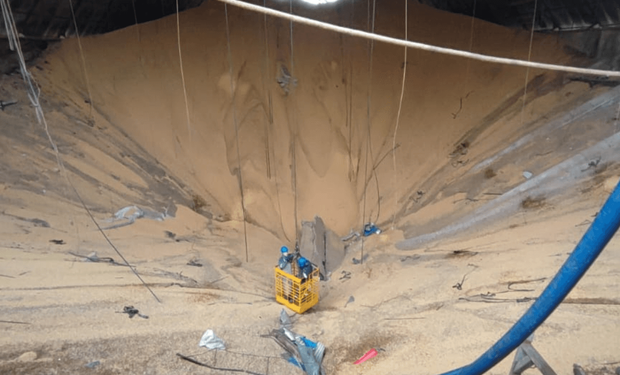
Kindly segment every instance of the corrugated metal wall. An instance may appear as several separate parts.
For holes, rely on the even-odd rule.
[[[80,35],[99,34],[122,28],[140,22],[145,22],[157,19],[176,12],[176,0],[72,0],[77,25]],[[10,3],[19,32],[28,38],[35,39],[53,40],[61,37],[76,34],[70,7],[70,0],[12,0]],[[200,5],[204,0],[179,0],[180,11]],[[0,17],[0,35],[5,36],[5,27]]]
[[[556,31],[585,30],[591,28],[607,28],[620,27],[620,0],[537,0],[537,7],[535,25],[535,31]],[[417,0],[420,2],[440,9],[471,16],[475,13],[477,18],[505,26],[531,29],[534,12],[535,0]]]

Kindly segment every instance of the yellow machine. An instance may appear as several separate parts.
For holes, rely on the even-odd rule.
[[[276,301],[299,314],[303,313],[318,303],[319,299],[319,271],[317,267],[313,265],[313,270],[307,279],[301,279],[291,274],[285,272],[277,266],[275,268],[275,281]],[[297,275],[297,267],[293,266],[293,273]]]

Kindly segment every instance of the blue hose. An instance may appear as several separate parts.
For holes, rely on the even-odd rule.
[[[442,375],[479,375],[485,373],[508,355],[536,330],[558,306],[587,271],[614,235],[620,226],[620,181],[575,249],[550,283],[535,302],[504,336],[497,341],[494,345],[471,364],[448,372]]]

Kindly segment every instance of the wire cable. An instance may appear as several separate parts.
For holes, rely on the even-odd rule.
[[[527,93],[527,89],[529,77],[530,67],[527,67],[526,69],[524,85],[524,89],[522,105],[521,118],[521,127],[523,127]],[[530,32],[530,36],[527,61],[529,62],[531,59],[532,50],[534,33],[534,29],[537,9],[537,0],[534,0],[534,9],[532,23],[532,27]]]
[[[297,180],[297,173],[296,166],[297,168],[296,155],[297,131],[295,100],[292,96],[293,111],[292,109],[290,116],[292,132],[292,143],[291,147],[292,159],[292,182],[294,194],[294,209],[295,233],[296,243],[300,240],[300,236],[298,224],[298,203]],[[291,81],[294,87],[295,78],[294,55],[293,21],[291,18],[289,25],[290,31],[290,48],[291,70]],[[289,0],[289,11],[291,16],[293,16],[293,4],[292,0]]]
[[[374,49],[374,40],[370,39],[368,51],[369,58],[368,71],[368,82],[367,105],[367,136],[364,175],[363,207],[362,212],[362,230],[364,229],[366,222],[366,207],[368,163],[369,159],[371,135],[371,116],[372,82],[373,55]],[[368,25],[371,33],[374,33],[376,8],[376,0],[372,0],[372,18],[371,20],[370,4],[370,0],[368,1]],[[360,263],[363,264],[364,260],[364,236],[362,236],[361,249],[361,254]]]
[[[136,8],[135,4],[135,0],[131,0],[132,4],[133,14],[134,12],[134,18],[136,29],[138,41],[140,44],[141,40],[141,37],[139,23],[138,21]]]
[[[235,103],[236,92],[234,84],[233,71],[234,73],[230,39],[229,21],[227,5],[226,3],[224,9],[225,10],[226,30],[227,44],[227,48],[229,67],[230,84],[232,100],[232,112],[235,131],[236,144],[238,167],[237,178],[240,191],[241,199],[242,216],[243,220],[244,236],[246,262],[249,262],[248,244],[247,227],[246,218],[245,199],[241,166],[240,148],[238,127]]]
[[[405,88],[407,65],[407,56],[408,48],[404,46],[404,53],[403,72],[401,90],[397,115],[392,144],[392,154],[394,174],[394,199],[395,207],[398,207],[398,179],[396,159],[396,139],[399,126],[402,107]],[[404,36],[405,40],[408,40],[408,0],[404,0],[405,6],[405,27]],[[395,208],[392,220],[391,228],[394,229],[396,217],[396,210]]]
[[[581,68],[543,63],[531,62],[515,59],[505,58],[486,55],[448,48],[435,46],[423,43],[408,41],[348,28],[289,14],[275,10],[251,4],[238,0],[216,0],[241,8],[266,14],[271,16],[290,20],[298,23],[359,37],[396,45],[422,50],[477,60],[492,63],[541,69],[546,70],[559,71],[587,75],[593,75],[613,77],[620,77],[620,71],[601,70],[595,69]]]
[[[89,100],[90,111],[90,115],[91,121],[93,118],[93,102],[90,87],[88,72],[86,68],[86,63],[80,36],[73,5],[73,0],[69,0],[70,10],[71,10],[72,18],[75,29],[78,45],[80,52],[81,59],[87,92]]]
[[[268,112],[267,116],[268,124],[267,133],[270,134],[274,123],[272,100],[272,93],[267,82],[270,82],[271,78],[269,66],[270,57],[269,50],[268,27],[267,15],[263,14],[263,27],[265,47],[265,51],[264,70],[262,79],[263,85],[263,90],[266,92],[268,100]],[[280,225],[285,238],[290,243],[291,241],[284,226],[282,215],[281,200],[278,181],[277,165],[274,151],[273,160],[274,158],[273,174],[276,193],[278,214],[280,218]],[[263,6],[266,7],[266,0],[263,0]],[[268,147],[270,146],[270,142],[268,142]]]
[[[529,75],[530,68],[527,66],[525,75],[524,84],[522,104],[521,113],[521,128],[524,129],[525,117],[525,111],[527,95],[527,90]],[[531,60],[534,32],[535,24],[537,9],[537,4],[538,0],[534,0],[534,9],[532,19],[532,27],[531,27],[529,44],[527,61]],[[526,216],[524,211],[522,209],[521,213],[524,224],[527,224]]]
[[[63,176],[75,194],[78,200],[98,230],[109,244],[135,275],[158,302],[162,302],[134,268],[129,263],[120,251],[111,241],[99,225],[79,193],[77,189],[70,179],[57,146],[52,137],[43,111],[39,100],[40,90],[32,78],[27,68],[19,39],[16,26],[8,0],[0,0],[4,17],[10,21],[5,24],[7,29],[7,37],[13,40],[12,44],[17,52],[21,72],[23,78],[27,85],[28,95],[37,115],[38,122],[44,126],[44,130],[55,155],[58,166]],[[74,25],[76,25],[75,18]]]

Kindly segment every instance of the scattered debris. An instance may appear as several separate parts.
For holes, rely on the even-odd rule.
[[[606,76],[598,76],[590,77],[578,76],[573,77],[569,77],[568,80],[570,81],[574,81],[588,83],[589,87],[592,88],[597,85],[600,85],[606,87],[615,87],[620,84],[620,82],[616,80],[610,80],[610,77]]]
[[[325,373],[322,367],[322,361],[326,348],[322,343],[312,341],[303,336],[291,331],[290,328],[282,324],[282,312],[280,318],[281,325],[280,329],[272,330],[270,334],[263,336],[273,338],[279,346],[287,352],[284,356],[288,362],[300,368],[308,375],[324,375]]]
[[[382,230],[378,228],[374,223],[370,222],[365,224],[362,233],[364,237],[367,237],[373,234],[380,234]],[[347,236],[341,238],[341,241],[345,242],[353,240],[355,241],[359,240],[361,236],[360,232],[352,230]]]
[[[465,96],[460,98],[460,103],[458,111],[454,112],[456,113],[451,113],[453,117],[453,119],[456,119],[459,113],[462,111],[463,107],[463,101],[469,97],[469,95],[473,93],[475,91],[469,91]]]
[[[92,368],[98,367],[96,366],[100,365],[100,361],[96,360],[98,361],[93,361],[85,365],[85,367],[93,369]]]
[[[15,218],[15,219],[19,220],[33,223],[35,227],[40,227],[51,228],[50,224],[46,221],[41,219],[35,218],[27,218],[9,214],[5,212],[2,212],[3,215]]]
[[[360,260],[356,258],[352,258],[352,263],[356,265],[364,262],[368,259],[369,255],[367,254],[366,254],[362,257],[364,258]]]
[[[282,89],[287,96],[292,89],[297,86],[297,79],[292,77],[286,66],[284,64],[280,64],[280,68],[278,77],[276,79],[277,82]]]
[[[584,172],[592,168],[596,168],[599,164],[601,160],[601,157],[597,157],[599,158],[590,161],[585,169],[581,170],[581,172]]]
[[[364,236],[367,237],[373,234],[379,234],[382,232],[381,231],[374,223],[370,222],[364,225]]]
[[[534,366],[544,375],[556,375],[555,371],[553,370],[540,354],[532,345],[534,335],[532,334],[518,347],[509,373],[512,375],[520,375],[526,370]]]
[[[198,195],[194,194],[193,196],[192,194],[192,205],[191,209],[196,212],[199,213],[206,207],[208,206],[207,201],[206,203],[205,199]]]
[[[453,204],[455,204],[462,201],[466,201],[466,203],[471,202],[477,202],[480,200],[478,199],[473,198],[465,197],[467,198],[459,199],[454,201]]]
[[[62,245],[66,244],[63,239],[57,240],[58,239],[53,239],[48,242],[53,243],[57,245]]]
[[[496,173],[492,168],[488,167],[490,168],[485,169],[484,173],[484,177],[487,179],[490,179],[498,175]]]
[[[468,160],[456,160],[450,163],[454,168],[458,168],[467,165],[470,160],[471,159],[466,159]]]
[[[463,284],[466,279],[466,277],[470,274],[477,268],[478,268],[476,265],[470,264],[467,266],[473,266],[474,268],[465,274],[462,279],[461,282],[457,282],[456,284],[452,286],[452,288],[456,288],[458,290],[462,290],[462,288]],[[458,250],[453,253],[457,254],[456,253]],[[471,252],[465,251],[463,251],[469,253]],[[510,289],[510,284],[509,287]]]
[[[349,280],[351,277],[351,272],[350,272],[343,270],[342,269],[341,276],[339,279],[340,280]]]
[[[345,304],[344,307],[346,308],[348,304],[353,303],[355,300],[354,296],[350,296],[348,300]]]
[[[469,141],[463,141],[456,146],[453,152],[449,154],[449,157],[452,158],[465,155],[468,153],[470,144]]]
[[[133,318],[136,315],[144,319],[148,319],[149,317],[146,315],[140,314],[138,309],[137,309],[132,306],[125,306],[122,312],[119,313],[125,313],[129,315],[129,318]]]
[[[280,323],[282,327],[289,328],[292,326],[292,322],[289,316],[286,312],[285,309],[282,309],[280,315]]]
[[[360,364],[378,355],[378,351],[377,350],[373,348],[363,355],[361,358],[354,362],[355,365]]]
[[[470,302],[500,303],[515,302],[520,303],[534,301],[538,298],[534,297],[512,298],[496,298],[496,294],[488,292],[488,293],[470,297],[462,297],[458,299]]]
[[[425,194],[425,192],[421,190],[418,190],[416,193],[415,197],[411,197],[410,199],[411,199],[415,202],[413,203],[418,203],[422,198]]]
[[[189,236],[177,236],[177,234],[173,232],[169,231],[164,231],[166,238],[168,238],[175,241],[176,242],[183,242],[181,241],[191,242],[191,237]]]
[[[203,264],[201,263],[196,259],[191,259],[187,264],[187,265],[192,266],[199,267],[203,267]]]
[[[50,224],[47,221],[35,218],[28,221],[32,222],[36,227],[41,227],[50,228]]]
[[[528,171],[524,171],[522,174],[524,178],[529,179],[532,177],[533,177],[533,173],[532,173]]]
[[[513,285],[522,284],[541,282],[545,281],[547,278],[544,277],[542,278],[527,280],[525,280],[511,281],[507,283],[507,288],[509,291],[524,292],[531,292],[536,290],[534,289],[513,289],[512,287]]]
[[[96,262],[109,263],[115,265],[133,267],[130,265],[116,262],[113,258],[109,257],[98,257],[95,251],[86,256],[82,255],[71,252],[68,252],[69,254],[77,257],[84,258],[84,261],[89,262]]]
[[[208,348],[210,350],[226,350],[226,348],[223,340],[217,336],[215,334],[213,330],[209,329],[204,333],[199,342],[199,346]]]
[[[536,209],[544,207],[546,205],[546,201],[544,196],[534,197],[527,196],[521,203],[521,207],[524,209]]]
[[[179,353],[175,354],[180,358],[191,363],[208,368],[213,370],[220,371],[229,372],[244,373],[252,375],[264,375],[260,373],[247,370],[241,369],[226,368],[213,366],[207,364],[199,361],[195,359],[183,355]]]
[[[17,104],[19,102],[16,100],[10,100],[4,101],[0,100],[0,108],[3,112],[5,109],[5,108],[11,105]]]
[[[106,227],[101,229],[106,230],[114,229],[130,225],[134,223],[138,219],[143,218],[147,218],[153,220],[161,221],[165,220],[168,216],[168,208],[165,209],[163,213],[156,212],[144,209],[144,210],[134,205],[125,207],[117,211],[112,218],[105,220],[108,222],[113,222],[121,220],[125,220],[125,222]]]
[[[474,256],[478,254],[478,252],[475,252],[464,249],[459,249],[461,250],[455,250],[451,252],[448,256],[450,258],[456,258],[469,257]],[[474,265],[469,264],[472,266]]]
[[[466,278],[466,275],[464,275],[461,282],[457,282],[456,284],[452,286],[452,288],[456,288],[458,290],[462,290],[462,286]]]
[[[25,325],[32,324],[27,322],[14,321],[0,320],[0,323],[13,324],[20,324]]]
[[[182,275],[182,272],[172,272],[156,268],[154,268],[155,273],[152,274],[163,277],[171,278],[177,280],[185,282],[183,283],[176,283],[173,285],[177,285],[181,287],[194,287],[198,286],[198,281],[192,278]]]
[[[351,231],[347,236],[341,238],[342,241],[345,242],[354,239],[359,239],[360,235],[360,233],[352,230]]]
[[[165,231],[165,233],[166,237],[172,239],[176,239],[176,234],[170,231]]]
[[[16,359],[17,362],[30,362],[36,360],[38,356],[36,352],[30,351],[24,353],[17,358]]]
[[[582,367],[578,364],[574,364],[573,367],[573,374],[576,375],[586,375],[586,373]]]
[[[421,255],[417,254],[411,256],[407,256],[400,258],[400,261],[403,262],[410,260],[416,260],[421,258]]]
[[[584,225],[588,225],[592,223],[592,221],[587,219],[583,221],[579,224],[576,224],[575,227],[583,226]]]

